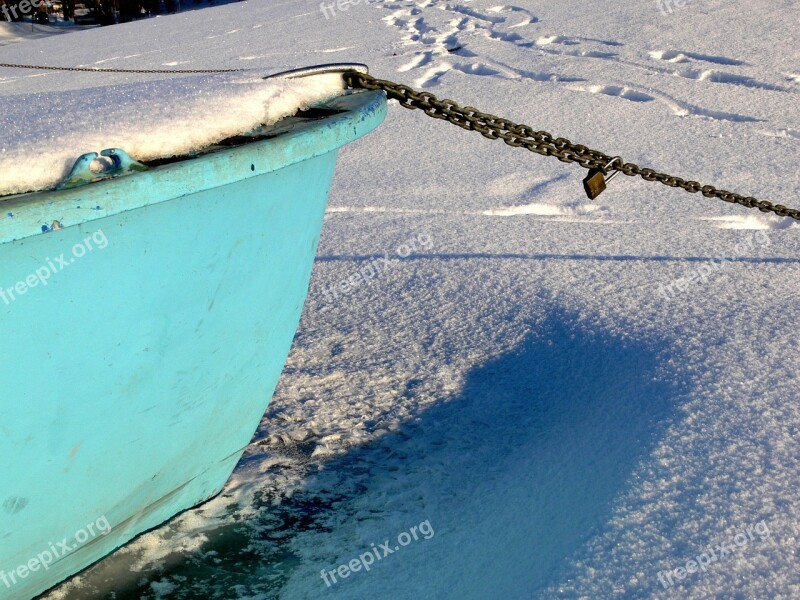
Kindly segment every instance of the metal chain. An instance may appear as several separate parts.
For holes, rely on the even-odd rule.
[[[210,69],[188,70],[164,70],[142,69],[127,69],[84,67],[59,67],[0,63],[0,68],[11,68],[56,71],[121,73],[142,74],[210,74],[219,73],[240,72],[242,69]]]
[[[342,76],[349,87],[384,91],[389,99],[396,99],[405,108],[422,110],[429,116],[447,121],[467,130],[477,131],[489,139],[501,139],[511,147],[523,147],[535,153],[546,156],[552,156],[565,163],[575,162],[586,169],[596,169],[606,174],[610,171],[617,171],[629,176],[639,176],[647,181],[657,181],[670,187],[678,187],[690,193],[700,192],[705,197],[714,198],[800,221],[800,210],[728,191],[646,168],[572,142],[565,138],[555,138],[549,133],[490,114],[469,106],[463,107],[451,99],[438,99],[433,93],[417,91],[408,86],[376,78],[358,71],[346,71]],[[56,67],[0,63],[0,67],[56,71],[150,74],[206,74],[238,72],[242,69],[155,70],[151,69],[126,69],[83,67]]]
[[[639,176],[647,181],[657,181],[671,187],[678,187],[690,193],[701,192],[703,196],[758,209],[763,212],[800,220],[800,210],[720,189],[710,185],[703,185],[696,181],[689,181],[640,166],[572,142],[565,138],[555,138],[547,131],[537,131],[527,125],[519,124],[491,114],[484,113],[473,107],[468,106],[462,107],[451,99],[439,99],[429,92],[417,91],[405,85],[375,78],[367,74],[354,71],[349,71],[343,74],[346,84],[353,88],[384,91],[389,99],[398,100],[401,105],[409,109],[420,109],[433,118],[445,120],[467,130],[476,131],[490,139],[501,139],[511,147],[522,147],[540,155],[552,156],[565,163],[575,162],[587,169],[597,169],[603,172],[618,171],[630,176]]]

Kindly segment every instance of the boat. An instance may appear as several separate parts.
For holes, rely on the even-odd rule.
[[[0,390],[0,598],[16,600],[34,597],[77,573],[148,530],[220,493],[263,417],[288,354],[305,301],[339,148],[376,128],[386,116],[384,92],[351,91],[267,127],[223,141],[194,156],[142,164],[115,147],[81,156],[60,189],[0,197]],[[291,77],[364,67],[360,65],[328,65],[279,75]]]

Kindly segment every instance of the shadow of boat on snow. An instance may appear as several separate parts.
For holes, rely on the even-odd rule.
[[[582,325],[576,315],[556,310],[530,328],[533,332],[517,347],[471,370],[459,395],[438,402],[395,430],[366,446],[353,448],[317,468],[289,498],[264,494],[248,521],[218,528],[199,552],[176,558],[157,571],[158,580],[166,582],[158,598],[232,598],[236,595],[287,600],[314,598],[432,598],[443,599],[532,598],[557,581],[586,541],[606,525],[616,499],[628,489],[638,464],[648,456],[674,418],[688,387],[662,366],[675,352],[668,340],[641,340]],[[420,539],[375,563],[369,573],[360,571],[327,587],[319,571],[334,569],[389,539],[395,547],[398,534],[428,520],[436,534],[430,540]],[[156,597],[140,572],[139,579],[115,583],[116,599]],[[425,381],[409,380],[405,396],[423,392]]]
[[[358,448],[325,466],[325,471],[310,481],[306,493],[347,490],[347,498],[331,515],[320,515],[325,533],[313,532],[294,542],[305,558],[303,567],[294,573],[281,598],[331,597],[354,598],[530,598],[555,580],[585,542],[605,525],[620,494],[627,490],[638,464],[649,455],[673,419],[687,388],[661,366],[672,350],[665,341],[635,342],[612,333],[576,326],[577,316],[559,311],[549,314],[517,348],[470,371],[459,397],[434,405],[412,421],[368,447]],[[388,539],[395,545],[398,534],[427,519],[436,532],[432,540],[419,540],[380,561],[369,573],[358,572],[327,589],[320,576],[320,568],[333,569]],[[307,549],[338,548],[336,556]],[[340,541],[331,545],[324,536],[337,535]],[[408,394],[422,383],[412,380]]]

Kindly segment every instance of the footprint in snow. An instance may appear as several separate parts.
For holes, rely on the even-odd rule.
[[[649,102],[656,99],[650,95],[625,86],[605,85],[594,85],[592,86],[571,86],[570,89],[595,94],[601,94],[609,96],[621,98],[635,102]]]
[[[720,65],[737,66],[745,65],[746,63],[740,60],[726,57],[707,55],[690,52],[684,52],[672,50],[660,50],[658,51],[652,51],[648,53],[651,58],[667,62],[678,63],[690,62],[690,60],[696,60]]]

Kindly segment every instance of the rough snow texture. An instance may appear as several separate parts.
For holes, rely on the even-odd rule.
[[[121,148],[135,159],[141,161],[185,155],[202,149],[222,139],[249,131],[261,124],[269,125],[296,111],[340,94],[344,87],[339,75],[326,75],[295,79],[265,79],[261,76],[236,74],[198,76],[53,92],[42,91],[0,96],[6,108],[0,115],[0,195],[52,188],[63,180],[80,154],[111,148]]]
[[[305,313],[288,364],[259,432],[223,496],[132,544],[49,596],[68,600],[106,597],[304,599],[756,598],[800,598],[800,495],[798,292],[800,251],[796,224],[622,175],[594,202],[582,197],[582,169],[517,150],[395,106],[379,131],[343,149]],[[326,20],[317,2],[252,2],[1,48],[3,62],[32,56],[54,62],[146,67],[262,67],[265,71],[330,61],[368,61],[374,74],[411,84],[662,170],[790,205],[799,205],[800,67],[797,2],[698,0],[663,16],[654,1],[497,1],[388,0],[356,4]],[[327,588],[319,570],[331,570],[428,519],[436,536],[412,544]],[[77,89],[129,80],[108,76],[42,75],[1,72],[0,92]],[[657,574],[684,566],[712,545],[730,544],[742,532],[747,543],[665,589]],[[382,255],[395,260],[381,275],[337,298],[329,290]]]
[[[0,46],[8,45],[18,43],[23,41],[47,37],[60,33],[66,33],[70,31],[71,27],[61,26],[50,26],[34,24],[32,27],[30,23],[8,22],[0,21]]]

